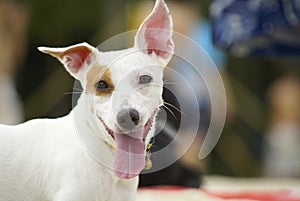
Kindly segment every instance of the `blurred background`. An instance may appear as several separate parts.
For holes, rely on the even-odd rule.
[[[231,49],[220,42],[220,37],[215,36],[216,43],[224,50],[216,49],[213,45],[212,20],[220,20],[215,16],[209,16],[209,0],[166,0],[174,19],[174,30],[189,36],[206,49],[218,67],[225,84],[227,95],[227,115],[225,127],[221,137],[213,152],[205,159],[200,161],[197,157],[201,144],[201,139],[193,145],[187,154],[180,162],[183,166],[193,172],[197,176],[214,174],[241,177],[253,177],[270,176],[300,178],[300,57],[290,54],[278,55],[253,54],[238,50],[242,48]],[[58,61],[37,51],[37,46],[66,46],[85,41],[95,46],[113,36],[128,30],[137,29],[139,25],[152,9],[154,1],[138,0],[87,0],[83,1],[75,0],[62,0],[58,1],[48,0],[0,0],[0,123],[14,124],[38,117],[57,117],[67,114],[72,106],[72,92],[74,82]],[[264,40],[251,40],[245,45],[263,44]],[[205,101],[199,104],[203,114],[208,110]],[[172,98],[166,94],[166,99],[172,102]],[[227,28],[237,33],[232,26]],[[232,22],[237,23],[234,17]],[[286,32],[280,32],[281,36]],[[213,25],[219,26],[217,22]]]

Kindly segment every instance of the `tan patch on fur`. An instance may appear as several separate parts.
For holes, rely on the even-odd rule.
[[[95,64],[90,70],[87,74],[86,80],[87,78],[86,90],[86,94],[90,94],[92,93],[98,96],[110,95],[113,91],[114,89],[114,85],[112,81],[111,76],[109,69],[105,66],[102,66],[98,64]],[[99,81],[103,81],[107,83],[109,87],[109,89],[102,91],[100,91],[96,89],[96,85]]]

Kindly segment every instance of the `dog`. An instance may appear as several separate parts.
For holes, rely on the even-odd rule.
[[[63,117],[54,119],[35,119],[16,126],[0,125],[0,201],[121,201],[135,201],[139,174],[145,167],[147,163],[147,145],[154,132],[156,116],[163,103],[162,97],[163,85],[163,71],[174,53],[174,43],[172,39],[172,20],[167,6],[164,0],[156,0],[154,9],[141,25],[136,34],[134,46],[128,49],[108,52],[102,52],[87,43],[82,43],[63,48],[38,47],[40,51],[58,59],[72,76],[81,83],[83,90],[77,104],[69,114]],[[95,143],[90,147],[89,142]],[[93,153],[93,147],[97,153]]]

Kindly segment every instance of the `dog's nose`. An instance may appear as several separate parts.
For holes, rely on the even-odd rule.
[[[117,120],[119,125],[126,129],[131,129],[138,125],[140,119],[139,112],[137,110],[130,108],[128,109],[124,109],[120,111],[117,115]]]

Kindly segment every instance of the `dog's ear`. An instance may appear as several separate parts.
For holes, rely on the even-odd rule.
[[[174,43],[172,39],[173,31],[173,24],[171,16],[170,16],[168,8],[164,0],[157,0],[154,8],[150,15],[149,15],[141,25],[135,37],[135,47],[142,50],[143,52],[152,56],[156,58],[156,59],[161,65],[166,66],[171,58],[173,54],[174,48]]]
[[[80,79],[80,74],[83,70],[84,66],[90,64],[94,58],[95,54],[96,48],[95,48],[87,43],[81,43],[79,44],[63,48],[58,48],[38,47],[38,48],[41,52],[45,53],[57,58],[59,60],[60,60],[70,74],[77,79]]]

